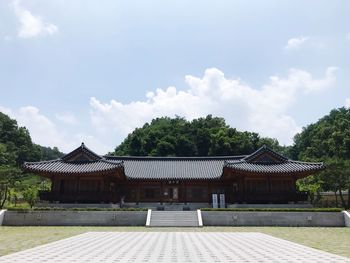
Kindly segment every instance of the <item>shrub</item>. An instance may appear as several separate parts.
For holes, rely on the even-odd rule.
[[[6,210],[13,211],[23,212],[36,211],[147,211],[147,209],[145,208],[100,208],[96,207],[78,208],[73,208],[53,207],[33,207],[32,209],[17,207],[10,207]]]
[[[218,212],[222,211],[243,212],[340,212],[343,210],[339,208],[202,208],[201,211],[218,211]]]

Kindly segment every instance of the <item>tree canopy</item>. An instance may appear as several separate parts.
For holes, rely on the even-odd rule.
[[[315,123],[309,125],[303,129],[301,133],[296,135],[294,139],[294,144],[291,150],[291,154],[294,159],[300,159],[304,160],[313,159],[324,159],[333,158],[350,159],[350,108],[344,108],[335,109]]]
[[[282,151],[284,148],[280,146],[276,139],[260,137],[259,134],[252,132],[241,132],[227,125],[223,118],[208,116],[204,118],[200,118],[188,121],[180,117],[173,118],[165,117],[155,119],[130,133],[127,137],[114,151],[114,155],[152,156],[210,156],[239,155],[251,153],[260,147],[265,144],[278,151]]]
[[[25,174],[19,167],[26,161],[35,161],[55,159],[63,155],[55,146],[53,149],[34,144],[31,139],[29,132],[25,127],[19,127],[16,120],[11,119],[9,116],[0,112],[0,209],[4,206],[5,202],[9,199],[10,193],[12,191],[20,190],[23,191],[29,187],[35,188],[35,184],[40,184],[42,180],[32,175]],[[34,190],[30,193],[36,193]],[[30,183],[26,183],[27,180]]]
[[[294,139],[294,144],[290,150],[291,156],[296,159],[307,160],[320,160],[325,162],[326,166],[326,170],[319,174],[301,181],[301,187],[303,188],[312,186],[316,192],[323,191],[333,191],[337,197],[337,192],[339,192],[340,199],[343,207],[350,207],[350,108],[344,108],[335,109],[315,123],[305,127],[301,133],[296,135]],[[344,190],[348,190],[348,199],[345,203],[342,192]]]

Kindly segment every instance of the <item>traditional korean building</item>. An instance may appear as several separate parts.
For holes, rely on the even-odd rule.
[[[40,199],[52,202],[73,203],[118,203],[122,199],[127,203],[169,203],[201,203],[210,204],[221,198],[225,204],[242,203],[284,203],[306,201],[307,193],[298,192],[296,188],[296,180],[315,173],[324,168],[323,163],[300,162],[289,159],[264,146],[248,156],[187,157],[134,157],[100,156],[90,150],[83,143],[77,149],[59,159],[39,162],[27,162],[23,165],[25,170],[50,179],[52,183],[51,190],[40,193]]]

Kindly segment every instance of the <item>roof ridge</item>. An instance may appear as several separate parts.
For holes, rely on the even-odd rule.
[[[231,159],[235,160],[244,158],[247,155],[227,156],[121,156],[105,155],[104,158],[108,160],[114,159],[115,160],[190,160],[227,160]]]
[[[301,161],[288,159],[289,162],[296,163],[306,164],[317,165],[324,165],[324,162],[313,162]]]
[[[23,165],[39,164],[51,163],[55,162],[62,161],[61,158],[56,158],[58,159],[49,160],[45,160],[34,162],[35,161],[31,162],[24,162]]]

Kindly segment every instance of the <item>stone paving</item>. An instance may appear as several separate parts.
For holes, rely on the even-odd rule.
[[[51,262],[168,262],[291,262],[350,262],[349,258],[342,257],[260,233],[190,232],[90,232],[83,234],[5,256],[0,257],[0,262],[26,262],[30,263]]]

